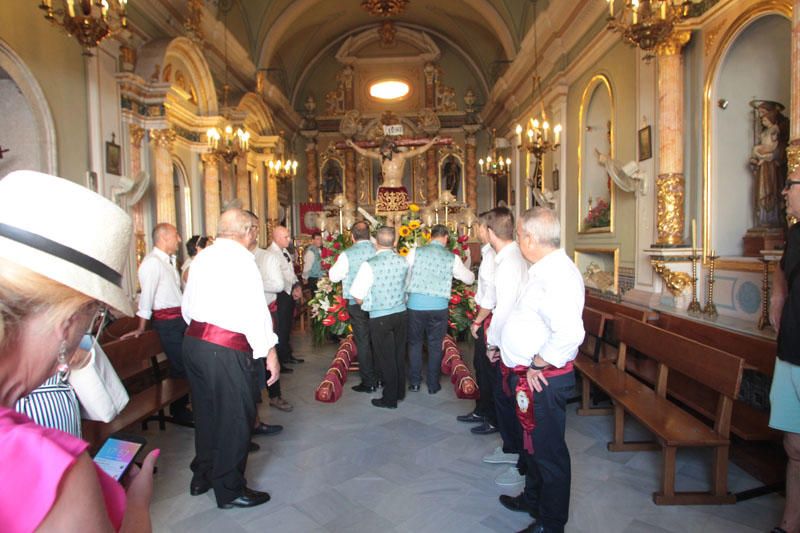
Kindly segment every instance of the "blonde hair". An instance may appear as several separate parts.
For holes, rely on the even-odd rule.
[[[89,304],[95,302],[92,298],[69,287],[32,271],[9,260],[0,257],[0,357],[10,347],[19,333],[20,328],[27,319],[38,313],[46,313],[49,327],[53,328],[76,313]]]

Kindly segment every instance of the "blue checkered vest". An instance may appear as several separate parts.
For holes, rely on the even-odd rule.
[[[393,252],[384,252],[374,256],[367,261],[372,269],[374,282],[361,307],[365,311],[370,312],[371,318],[375,315],[380,316],[387,311],[398,312],[405,310],[405,284],[408,267],[407,261]]]
[[[431,243],[416,250],[408,292],[449,299],[451,295],[453,265],[454,261],[454,254],[445,247],[437,243]]]
[[[314,254],[314,262],[308,274],[308,278],[320,278],[324,276],[321,264],[321,252],[319,248],[315,246],[311,245],[307,249]]]
[[[357,242],[343,252],[346,254],[348,262],[348,272],[346,276],[343,280],[343,294],[344,298],[351,300],[350,288],[362,263],[372,257],[376,254],[375,248],[371,241],[366,240]]]

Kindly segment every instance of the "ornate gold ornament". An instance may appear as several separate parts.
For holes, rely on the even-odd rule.
[[[657,245],[677,245],[682,243],[682,236],[684,225],[684,214],[683,209],[685,182],[683,174],[675,174],[659,175],[656,181],[657,193]]]
[[[404,12],[409,0],[362,0],[361,7],[367,11],[370,15],[378,17],[388,17],[400,15]]]
[[[651,264],[655,272],[661,276],[669,292],[675,297],[680,296],[692,282],[692,278],[688,273],[682,272],[675,272],[666,267],[664,261],[652,260]]]
[[[621,11],[615,15],[613,0],[608,0],[609,7],[608,26],[609,31],[620,33],[624,41],[631,45],[639,48],[646,52],[643,60],[648,61],[655,57],[655,52],[672,37],[675,25],[688,17],[691,0],[625,0]]]
[[[53,9],[53,0],[42,0],[38,7],[45,12],[44,18],[56,26],[62,27],[67,34],[75,37],[83,48],[83,55],[92,56],[91,50],[113,32],[127,27],[126,8],[127,0],[63,0],[59,3],[64,7]]]

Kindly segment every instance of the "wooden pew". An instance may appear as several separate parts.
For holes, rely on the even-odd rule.
[[[615,365],[584,359],[581,364],[583,375],[610,396],[614,403],[614,436],[608,447],[610,451],[628,451],[660,449],[662,453],[662,469],[661,490],[653,495],[655,504],[733,504],[737,498],[727,490],[727,470],[730,441],[729,437],[732,406],[739,389],[744,365],[743,359],[659,328],[621,315],[615,315],[614,320],[616,333],[620,342],[619,353]],[[714,391],[717,397],[713,428],[693,416],[667,398],[667,385],[672,370],[694,376],[697,381]],[[679,447],[708,447],[713,449],[712,486],[709,492],[676,492],[675,487],[675,468],[676,452]],[[626,371],[627,351],[632,348],[657,362],[657,373],[654,390]],[[624,440],[625,414],[633,417],[655,436],[657,442],[628,442]]]
[[[605,347],[604,340],[606,326],[613,318],[612,316],[588,307],[584,307],[582,315],[584,328],[586,334],[583,342],[579,349],[579,353],[574,362],[575,367],[581,374],[587,363],[595,362],[599,363]],[[576,413],[583,416],[592,415],[609,415],[613,413],[613,408],[597,408],[591,406],[591,383],[590,379],[582,378],[581,383],[581,406]]]
[[[147,330],[140,337],[114,341],[103,345],[103,349],[129,393],[130,401],[123,411],[113,420],[108,423],[84,420],[82,424],[83,438],[91,443],[93,451],[111,434],[134,424],[142,422],[145,429],[147,421],[153,418],[159,422],[160,429],[165,429],[165,422],[169,420],[164,411],[164,407],[190,392],[187,380],[167,377],[159,363],[157,356],[163,352],[158,335],[154,330]]]

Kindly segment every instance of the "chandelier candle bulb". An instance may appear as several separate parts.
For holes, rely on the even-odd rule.
[[[633,7],[632,16],[632,24],[635,25],[638,23],[638,17],[639,1],[637,0],[632,0],[632,9]]]
[[[522,126],[519,124],[517,124],[515,129],[517,146],[520,146],[522,142],[521,133],[522,135]]]
[[[607,0],[609,5],[609,17],[612,18],[614,17],[614,11],[613,0]]]
[[[68,12],[70,17],[74,17],[75,15],[74,4],[74,0],[67,0],[67,4]]]
[[[561,125],[557,124],[554,128],[554,135],[555,137],[554,142],[557,147],[560,143],[560,136],[562,129]]]

